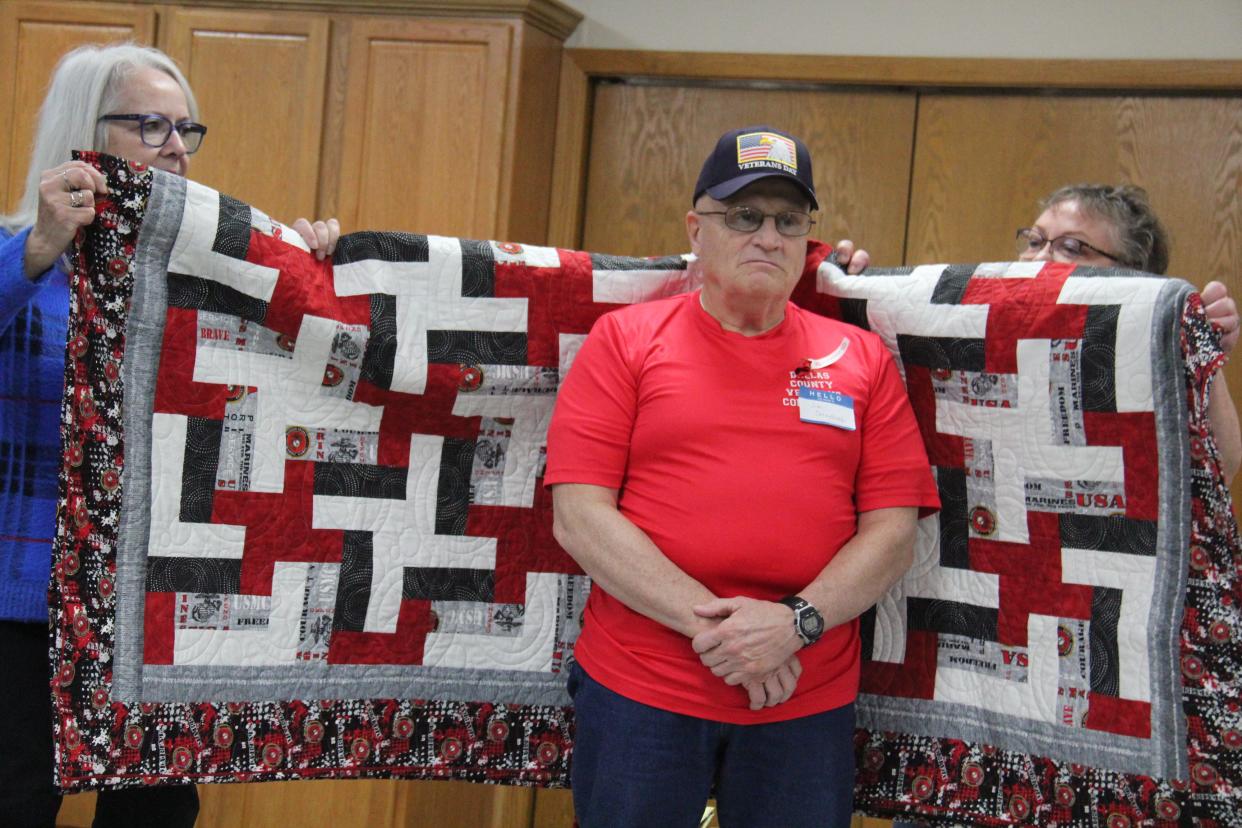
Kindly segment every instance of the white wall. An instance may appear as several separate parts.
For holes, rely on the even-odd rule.
[[[585,17],[566,45],[587,48],[813,54],[1047,58],[1242,59],[1242,0],[1045,0],[1036,3],[1013,0],[679,0],[563,0]]]

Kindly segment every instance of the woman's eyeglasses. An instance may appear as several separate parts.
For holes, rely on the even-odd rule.
[[[1119,257],[1098,248],[1080,239],[1068,235],[1064,235],[1051,239],[1046,238],[1040,231],[1034,228],[1021,228],[1016,231],[1017,251],[1020,256],[1024,254],[1036,255],[1048,244],[1053,258],[1065,261],[1077,261],[1093,253],[1097,254],[1113,261],[1120,261]]]
[[[162,148],[168,141],[175,130],[179,136],[188,154],[193,154],[198,150],[207,131],[207,126],[188,120],[179,121],[175,124],[166,117],[158,114],[113,114],[100,117],[99,121],[137,122],[139,135],[143,144],[152,148]]]

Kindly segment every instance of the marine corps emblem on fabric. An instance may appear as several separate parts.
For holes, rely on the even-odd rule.
[[[737,140],[738,167],[745,169],[754,166],[778,166],[793,174],[797,174],[797,152],[793,141],[781,135],[769,132],[757,132],[738,135]]]

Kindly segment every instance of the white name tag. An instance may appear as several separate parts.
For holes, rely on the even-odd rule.
[[[832,426],[848,430],[855,430],[854,401],[850,396],[834,391],[817,389],[800,386],[798,390],[798,406],[801,421]]]
[[[845,354],[850,344],[849,337],[843,337],[837,348],[832,352],[816,360],[811,360],[807,363],[807,367],[813,370],[819,370],[835,363]]]

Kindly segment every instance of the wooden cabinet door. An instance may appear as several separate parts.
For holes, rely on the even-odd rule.
[[[166,7],[161,24],[161,47],[178,62],[189,79],[199,104],[200,118],[208,127],[208,134],[191,164],[190,177],[245,201],[288,224],[299,216],[312,218],[316,210],[328,56],[329,21],[325,15],[307,13],[193,9]]]
[[[344,104],[337,205],[342,222],[349,228],[400,230],[479,238],[496,236],[513,24],[500,21],[430,20],[359,18],[349,21],[347,87]],[[532,151],[551,152],[551,147],[535,147]]]
[[[38,115],[53,68],[66,52],[83,44],[128,40],[150,45],[155,37],[156,10],[148,6],[105,3],[84,3],[72,4],[10,0],[0,6],[0,65],[6,68],[0,78],[0,213],[13,209],[24,190],[32,140]]]

